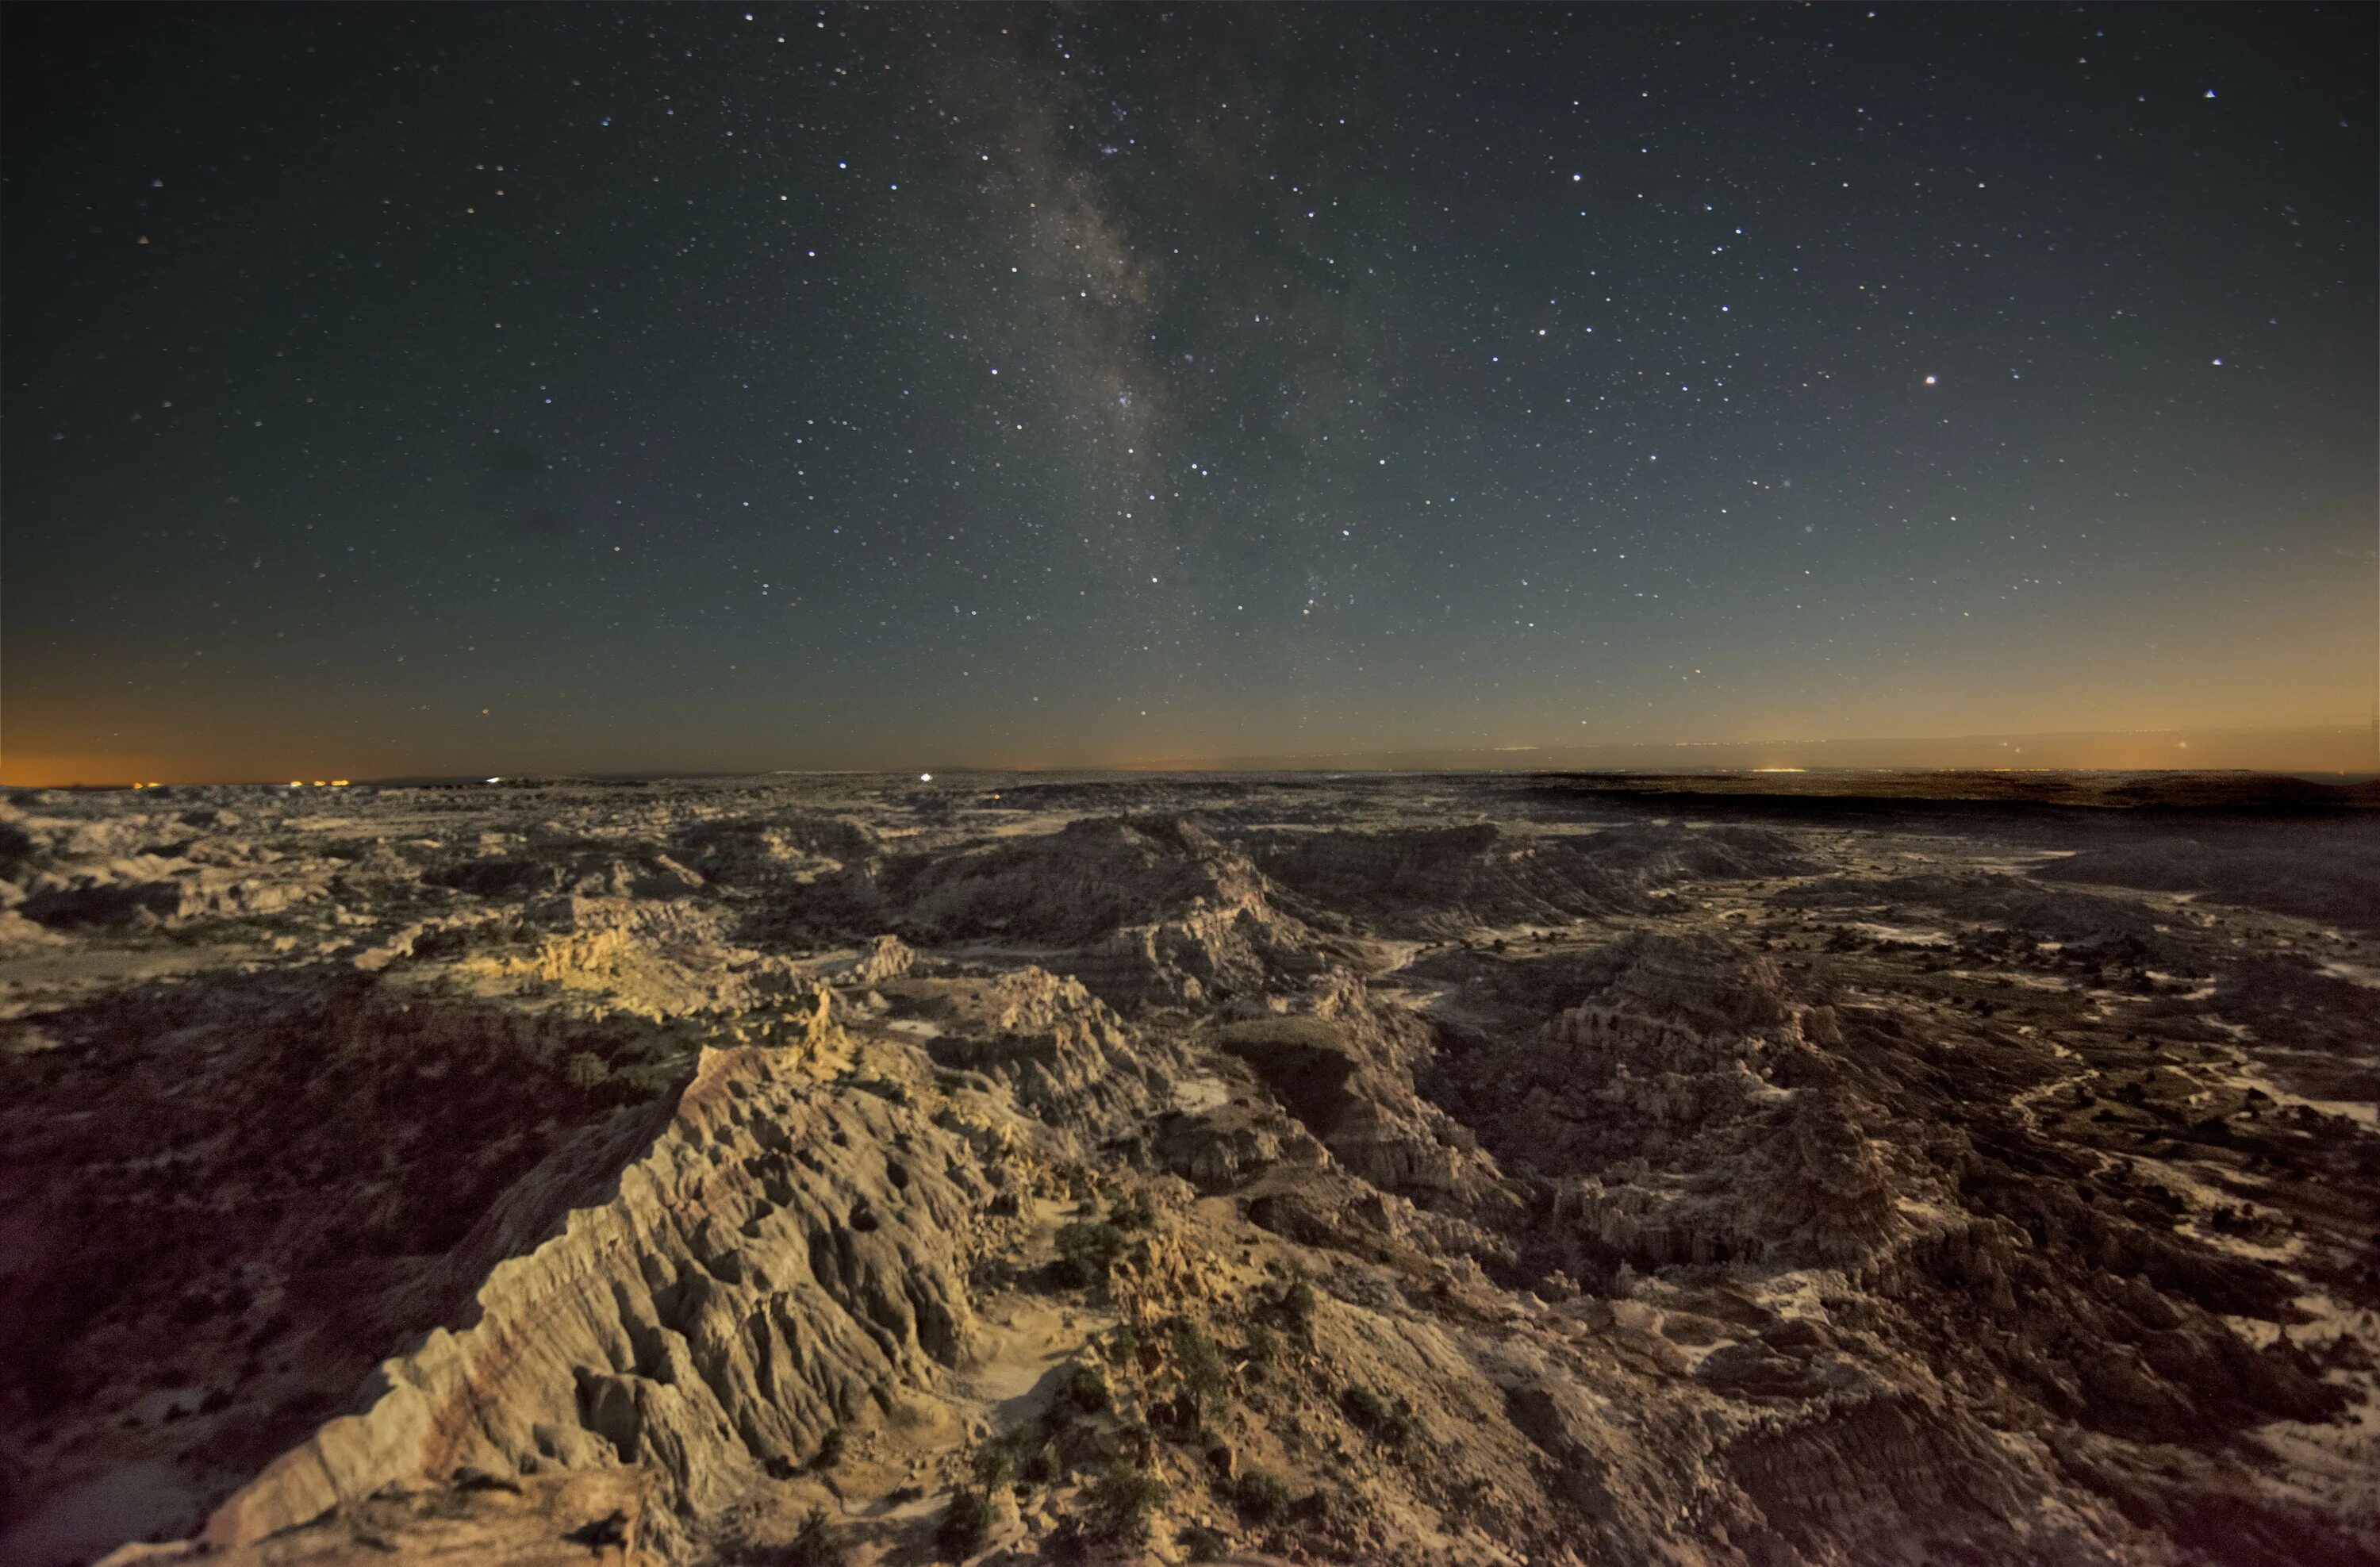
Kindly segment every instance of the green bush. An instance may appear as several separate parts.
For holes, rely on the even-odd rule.
[[[1015,1479],[1020,1483],[1033,1485],[1046,1485],[1053,1483],[1060,1476],[1062,1468],[1055,1445],[1046,1439],[1035,1443],[1024,1451],[1015,1469]]]
[[[1251,1467],[1239,1476],[1232,1488],[1232,1499],[1242,1516],[1251,1523],[1267,1525],[1279,1524],[1288,1517],[1292,1504],[1291,1494],[1285,1483],[1265,1469]]]
[[[1056,1238],[1058,1259],[1055,1270],[1062,1282],[1075,1287],[1088,1287],[1106,1282],[1114,1265],[1123,1255],[1129,1244],[1124,1233],[1111,1223],[1075,1221],[1061,1228]]]
[[[1121,1231],[1128,1232],[1148,1230],[1153,1227],[1156,1219],[1153,1209],[1145,1195],[1135,1194],[1117,1202],[1111,1207],[1108,1221]]]
[[[1135,1549],[1148,1544],[1151,1516],[1165,1499],[1169,1488],[1159,1476],[1120,1463],[1104,1471],[1085,1494],[1085,1515],[1096,1536],[1112,1546]]]
[[[1056,1390],[1053,1402],[1057,1408],[1081,1414],[1099,1414],[1110,1408],[1111,1402],[1110,1387],[1104,1376],[1098,1368],[1088,1366],[1076,1366],[1068,1372]]]
[[[987,1495],[994,1494],[1010,1484],[1014,1475],[1014,1457],[1005,1446],[989,1442],[976,1449],[970,1458],[970,1468],[976,1486]]]
[[[1110,1363],[1118,1367],[1126,1367],[1139,1354],[1140,1342],[1133,1327],[1126,1325],[1118,1330],[1106,1347],[1105,1354]]]
[[[1401,1444],[1414,1434],[1414,1419],[1409,1401],[1400,1396],[1392,1404],[1368,1387],[1352,1384],[1344,1392],[1342,1399],[1342,1408],[1353,1422],[1379,1439]]]
[[[1228,1537],[1210,1526],[1199,1524],[1190,1524],[1178,1533],[1177,1541],[1184,1549],[1188,1561],[1204,1561],[1220,1560],[1231,1548]]]
[[[1177,1324],[1172,1332],[1172,1348],[1182,1388],[1202,1415],[1213,1413],[1228,1391],[1228,1368],[1217,1345],[1202,1332],[1189,1324]]]
[[[1279,1336],[1269,1327],[1262,1323],[1255,1323],[1249,1327],[1246,1336],[1246,1354],[1251,1366],[1269,1367],[1279,1357]]]
[[[988,1542],[993,1515],[990,1501],[981,1494],[965,1489],[956,1492],[936,1529],[935,1542],[938,1552],[948,1561],[958,1561],[980,1552]]]
[[[1302,1275],[1291,1279],[1270,1304],[1269,1314],[1286,1333],[1300,1342],[1311,1342],[1318,1298],[1311,1285]]]
[[[812,1466],[819,1471],[831,1470],[840,1463],[844,1455],[846,1439],[842,1427],[832,1427],[822,1439]]]

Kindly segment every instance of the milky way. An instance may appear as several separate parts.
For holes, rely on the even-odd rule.
[[[2374,13],[2361,9],[1424,8],[67,10],[6,11],[5,774],[12,780],[1145,761],[1423,747],[2361,723],[2374,694],[2375,418]]]

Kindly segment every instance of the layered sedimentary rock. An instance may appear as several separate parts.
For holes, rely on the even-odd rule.
[[[829,1430],[923,1387],[965,1354],[974,1329],[963,1276],[978,1214],[990,1194],[970,1144],[898,1103],[865,1091],[833,1088],[813,1074],[823,1063],[809,1051],[749,1048],[708,1051],[667,1127],[600,1204],[571,1209],[559,1233],[495,1269],[478,1294],[474,1321],[383,1366],[383,1389],[362,1413],[333,1421],[221,1505],[199,1537],[215,1547],[255,1541],[385,1489],[440,1483],[462,1469],[508,1476],[634,1464],[661,1477],[670,1509],[698,1515],[768,1470],[805,1463]]]

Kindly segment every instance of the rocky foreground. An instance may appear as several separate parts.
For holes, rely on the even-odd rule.
[[[1,1558],[5,1561],[897,1563],[941,1560],[1533,1563],[2316,1563],[2380,1561],[2380,819],[2354,794],[2090,793],[2089,803],[1758,795],[1536,778],[804,779],[20,795],[0,809]]]

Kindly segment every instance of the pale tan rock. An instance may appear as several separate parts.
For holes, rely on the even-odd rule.
[[[963,1358],[974,1330],[960,1258],[985,1189],[967,1146],[915,1111],[866,1092],[834,1089],[808,1075],[797,1052],[748,1048],[708,1052],[659,1141],[623,1172],[608,1201],[571,1212],[564,1228],[528,1255],[499,1264],[480,1293],[477,1320],[384,1366],[382,1391],[365,1413],[333,1421],[218,1508],[200,1537],[210,1546],[247,1545],[395,1486],[426,1486],[468,1465],[500,1476],[630,1463],[650,1468],[670,1505],[705,1512],[750,1485],[768,1461],[804,1462],[828,1429],[861,1419]]]

